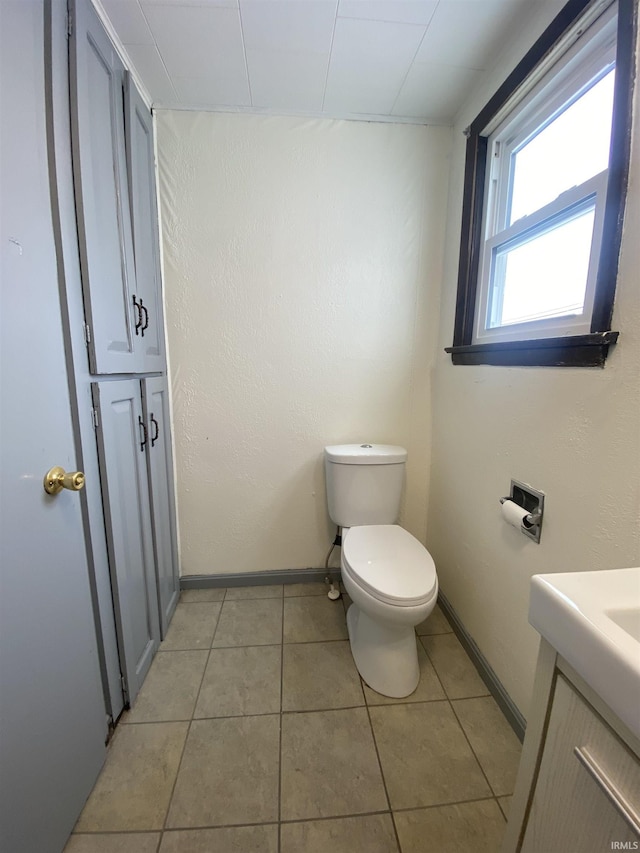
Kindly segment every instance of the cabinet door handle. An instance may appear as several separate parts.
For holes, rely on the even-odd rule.
[[[140,308],[144,313],[145,318],[144,323],[141,328],[141,334],[144,338],[144,331],[148,328],[149,324],[149,316],[148,309],[143,304],[141,298],[140,303]]]
[[[640,835],[640,817],[613,781],[611,781],[597,762],[586,748],[576,746],[573,751],[577,758],[585,768],[625,821],[633,830],[636,834]]]
[[[138,302],[134,293],[132,297],[134,307],[137,313],[137,318],[135,324],[135,331],[136,337],[140,333],[139,331],[142,325],[142,301]]]
[[[148,436],[147,429],[146,425],[142,418],[139,415],[138,421],[141,428],[143,437],[140,443],[140,450],[143,452],[148,440]]]
[[[154,433],[151,439],[151,447],[153,448],[155,443],[158,439],[159,435],[159,425],[158,421],[154,417],[152,412],[150,418],[151,422],[154,427]]]

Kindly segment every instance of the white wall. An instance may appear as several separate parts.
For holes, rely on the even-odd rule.
[[[436,350],[451,130],[416,126],[170,111],[158,113],[158,141],[168,335],[172,379],[182,574],[239,572],[321,566],[334,534],[326,512],[322,449],[325,444],[364,441],[402,444],[410,450],[403,524],[424,542],[429,480],[431,373]]]
[[[640,287],[637,279],[640,262],[640,142],[636,125],[627,210],[613,325],[622,334],[604,369],[520,368],[453,366],[441,349],[452,343],[461,216],[465,140],[462,132],[549,20],[551,8],[541,3],[537,19],[523,29],[494,71],[483,79],[459,117],[454,130],[440,335],[434,382],[434,421],[427,543],[435,559],[443,591],[522,712],[527,715],[539,637],[527,623],[529,582],[534,573],[617,568],[640,564]],[[546,493],[544,526],[539,546],[501,521],[498,500],[509,491],[511,477],[530,483]]]

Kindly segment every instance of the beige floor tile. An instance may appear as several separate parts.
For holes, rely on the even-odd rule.
[[[416,631],[418,635],[429,635],[451,633],[452,629],[449,623],[439,605],[437,603],[435,608],[426,620],[425,620],[416,627]]]
[[[188,728],[186,722],[170,722],[139,725],[129,725],[119,728],[110,747],[104,767],[76,825],[76,832],[151,830],[162,828]]]
[[[456,699],[489,695],[488,690],[461,644],[454,633],[420,637],[422,642],[440,679],[449,698]]]
[[[418,641],[417,648],[420,671],[420,680],[415,691],[407,697],[399,699],[384,696],[378,693],[365,684],[364,687],[365,697],[368,705],[384,705],[411,702],[441,700],[446,698],[444,692],[433,667],[422,646]]]
[[[354,663],[348,641],[336,641],[325,643],[286,644],[283,649],[283,711],[291,711],[318,710],[363,705],[364,701],[360,678]]]
[[[454,710],[485,773],[496,796],[509,795],[513,793],[521,752],[521,744],[492,696],[484,698],[460,700],[452,702]]]
[[[283,824],[281,828],[281,853],[399,853],[391,816],[388,814]]]
[[[125,834],[113,833],[104,835],[98,834],[88,834],[72,835],[64,849],[63,853],[156,853],[161,833],[129,833]]]
[[[448,702],[429,702],[369,708],[385,780],[393,809],[414,808],[491,796],[489,787]]]
[[[168,815],[167,828],[181,828],[270,822],[278,820],[279,715],[192,721]]]
[[[132,709],[122,722],[127,724],[142,722],[155,722],[191,719],[208,656],[208,650],[190,650],[186,651],[159,652],[156,656]]]
[[[308,597],[289,598],[284,601],[284,643],[309,642],[319,642],[331,640],[347,639],[348,635],[344,610],[340,601],[332,601],[324,597]]]
[[[506,820],[509,818],[509,813],[511,805],[512,796],[504,796],[498,798],[498,802]]]
[[[170,651],[209,648],[215,631],[222,605],[217,602],[199,602],[201,603],[178,604],[166,637],[159,648],[163,651]]]
[[[270,585],[239,587],[228,587],[226,600],[264,599],[271,598],[282,598],[283,594],[283,584]]]
[[[213,644],[214,648],[219,647],[280,644],[282,640],[282,599],[257,599],[255,600],[225,601],[223,606]]]
[[[362,708],[328,711],[283,715],[282,722],[281,812],[283,820],[309,819],[334,816],[351,815],[384,810],[388,807],[366,710]]]
[[[185,603],[218,602],[223,601],[226,593],[226,588],[214,588],[186,589],[181,591],[180,602]]]
[[[498,853],[505,829],[505,822],[495,800],[485,800],[413,811],[394,813],[402,853],[425,853],[430,850],[436,853]]]
[[[342,595],[342,600],[345,613],[345,615],[349,608],[352,603],[352,601],[349,595],[345,592],[343,592]]]
[[[280,713],[282,646],[273,646],[258,646],[212,649],[200,691],[194,717],[199,718]]]
[[[292,583],[284,585],[284,597],[314,596],[325,595],[329,592],[329,585],[321,581],[319,582],[314,582]]]
[[[168,831],[164,833],[159,853],[278,853],[278,832],[277,825],[261,825],[255,826],[209,829]]]

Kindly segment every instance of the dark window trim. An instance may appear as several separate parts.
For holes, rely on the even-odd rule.
[[[478,364],[542,366],[603,366],[611,344],[617,340],[618,332],[610,332],[618,268],[630,158],[636,35],[638,22],[638,9],[635,0],[618,0],[616,66],[611,151],[602,244],[597,277],[590,335],[521,341],[472,344],[482,235],[482,219],[487,153],[487,137],[481,133],[500,109],[576,20],[593,4],[594,0],[570,0],[531,48],[470,125],[467,138],[458,285],[453,344],[444,350],[451,354],[453,364]]]

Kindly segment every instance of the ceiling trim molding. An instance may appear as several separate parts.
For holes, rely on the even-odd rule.
[[[131,75],[141,96],[147,107],[151,110],[153,103],[151,96],[121,40],[113,26],[100,0],[90,0],[95,10],[110,38],[115,49],[126,68]]]
[[[434,120],[426,118],[401,116],[388,116],[371,114],[330,114],[317,111],[291,111],[245,106],[235,106],[223,105],[219,106],[205,105],[189,105],[167,102],[156,102],[153,106],[154,112],[163,110],[170,111],[203,112],[250,115],[259,116],[310,119],[323,119],[331,121],[356,121],[372,123],[395,124],[411,124],[419,126],[453,127],[453,119]]]

